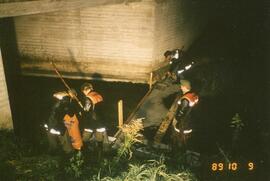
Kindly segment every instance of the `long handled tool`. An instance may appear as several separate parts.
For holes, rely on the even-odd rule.
[[[71,89],[65,81],[62,76],[57,69],[56,64],[55,66],[54,62],[51,61],[51,63],[55,71],[59,77],[61,81],[62,81],[64,85],[68,90],[68,91],[72,92]],[[82,109],[83,107],[83,105],[82,104],[76,95],[73,95],[73,97],[77,102]]]

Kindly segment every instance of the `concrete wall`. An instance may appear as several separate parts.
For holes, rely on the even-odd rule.
[[[8,94],[7,89],[6,82],[3,65],[2,57],[1,52],[1,48],[0,50],[0,128],[11,129],[13,128],[13,125],[12,120],[10,107]]]
[[[21,65],[24,74],[45,75],[50,76],[55,75],[50,64],[50,60],[54,60],[62,73],[66,76],[84,78],[99,77],[106,80],[111,80],[141,82],[148,82],[150,72],[160,66],[163,62],[163,53],[169,49],[181,48],[184,44],[187,49],[201,32],[209,15],[205,12],[210,12],[207,8],[210,0],[143,0],[125,4],[108,5],[92,8],[35,15],[16,17],[15,22],[17,41],[22,64]]]
[[[23,73],[37,73],[46,74],[53,69],[48,62],[48,59],[54,59],[60,70],[68,75],[72,72],[82,72],[75,75],[80,76],[91,76],[91,74],[100,74],[103,78],[108,79],[142,81],[148,78],[151,68],[153,49],[153,24],[154,8],[151,2],[146,1],[134,3],[102,6],[94,8],[88,8],[80,10],[25,16],[15,18],[15,24],[19,51],[21,56],[26,59],[22,59]]]

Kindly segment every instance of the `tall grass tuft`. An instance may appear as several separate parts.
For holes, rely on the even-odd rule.
[[[116,177],[117,178],[107,177],[100,179],[102,181],[146,181],[144,180],[151,181],[196,181],[197,179],[188,171],[183,171],[176,173],[168,173],[166,166],[164,163],[164,159],[162,157],[159,161],[155,160],[150,160],[146,162],[148,163],[142,164],[130,164],[127,172],[122,172],[122,174],[121,175]]]
[[[123,157],[125,157],[129,159],[131,159],[133,153],[131,149],[133,144],[140,142],[139,137],[143,136],[138,132],[141,130],[143,130],[143,126],[142,121],[141,119],[135,119],[137,120],[133,120],[128,124],[123,125],[121,128],[123,135],[123,141],[117,151],[117,155],[116,160],[118,160]]]

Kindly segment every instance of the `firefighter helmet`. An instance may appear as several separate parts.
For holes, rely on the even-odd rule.
[[[180,80],[180,86],[183,86],[190,90],[192,87],[191,88],[191,83],[187,80]]]
[[[172,51],[166,50],[168,51],[164,52],[164,56],[167,57],[172,55],[174,53]]]
[[[82,91],[90,90],[90,91],[94,90],[93,85],[90,83],[84,83],[81,87],[81,91],[84,92]]]

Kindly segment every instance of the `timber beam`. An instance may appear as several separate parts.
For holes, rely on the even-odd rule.
[[[0,18],[27,15],[35,14],[52,12],[59,11],[69,10],[82,8],[93,7],[104,5],[115,4],[119,4],[127,1],[125,0],[39,0],[35,1],[14,2],[6,3],[0,3]]]

